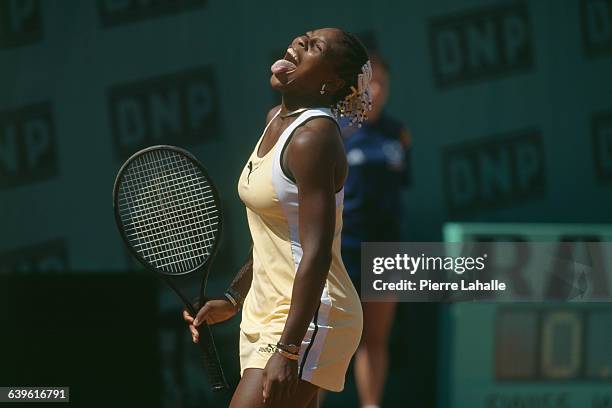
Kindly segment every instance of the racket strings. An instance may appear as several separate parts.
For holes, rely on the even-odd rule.
[[[166,213],[166,218],[169,223],[170,227],[163,232],[162,236],[169,244],[170,248],[159,250],[156,255],[158,261],[165,261],[159,267],[163,267],[170,265],[178,260],[182,262],[193,260],[198,258],[197,254],[194,256],[184,256],[177,259],[177,255],[181,255],[179,251],[188,248],[193,250],[195,245],[199,242],[196,238],[185,233],[185,228],[189,226],[190,217],[182,214],[183,207],[179,196],[178,205],[178,211],[174,211],[178,216],[172,216],[173,210],[165,201],[166,206],[163,207]],[[176,170],[176,174],[180,174],[176,179],[184,178],[185,174],[196,176],[193,171],[192,167],[170,165],[171,170]],[[158,182],[163,181],[168,182],[171,177],[165,177],[158,172],[155,175]],[[182,195],[184,189],[176,185],[174,189],[171,193]],[[182,245],[176,241],[180,239],[187,242]],[[196,266],[191,262],[187,262],[189,267]],[[209,232],[205,229],[199,232],[206,234]],[[179,234],[172,234],[175,230],[179,230]],[[161,196],[167,198],[168,194]],[[169,252],[168,256],[162,255]],[[193,176],[191,182],[196,179]],[[159,157],[160,152],[156,152]],[[166,159],[165,164],[169,163]]]
[[[149,179],[145,186],[150,189],[144,189],[143,200],[150,199],[151,192],[155,195],[162,199],[162,203],[161,210],[155,211],[151,211],[156,220],[155,224],[160,224],[160,218],[165,218],[166,224],[176,226],[159,231],[159,225],[153,225],[153,227],[139,232],[146,234],[153,234],[159,238],[151,242],[151,244],[157,243],[158,248],[148,246],[153,250],[153,255],[156,265],[162,268],[166,266],[172,266],[172,264],[180,261],[183,268],[196,266],[191,259],[197,259],[199,256],[180,256],[181,254],[177,252],[186,248],[194,249],[194,244],[200,242],[185,234],[182,227],[188,227],[189,224],[184,217],[180,217],[182,212],[184,216],[183,206],[179,205],[173,209],[169,207],[165,199],[169,196],[167,189],[164,192],[164,186],[159,182],[168,181],[172,178],[167,174],[161,176],[159,171],[155,171],[154,162],[147,160],[142,168],[133,170],[146,170],[146,174],[155,177],[152,184]],[[185,174],[184,168],[173,166],[175,170],[179,170],[173,175],[180,174]],[[160,160],[158,151],[156,160],[169,164],[168,160]],[[176,242],[177,238],[183,240],[182,245]],[[180,216],[168,216],[173,212]],[[161,212],[164,217],[159,217]],[[186,178],[178,176],[174,178]],[[180,233],[176,233],[177,229]]]
[[[188,221],[182,212],[183,207],[180,200],[173,210],[169,204],[165,201],[162,209],[165,220],[169,228],[163,228],[163,233],[156,233],[151,238],[150,245],[162,241],[152,248],[157,250],[155,254],[158,268],[163,268],[167,266],[173,266],[173,263],[179,262],[190,267],[194,266],[190,260],[197,259],[199,255],[191,256],[181,256],[181,250],[185,248],[193,249],[194,244],[193,237],[184,233],[185,228],[189,227]],[[156,181],[168,181],[156,174]],[[168,198],[168,192],[163,192],[162,198]],[[180,239],[184,242],[182,245],[176,241]],[[153,239],[157,236],[159,237],[157,240]],[[178,191],[175,189],[174,194]],[[158,224],[157,228],[161,228]],[[153,230],[156,230],[155,225]]]
[[[169,217],[169,220],[176,219],[199,214],[202,203],[203,204],[211,206],[215,205],[210,186],[204,183],[199,183],[202,188],[202,193],[206,194],[207,199],[203,202],[200,198],[192,198],[193,190],[188,187],[181,189],[183,191],[175,190],[174,198],[182,200],[175,202],[174,206],[166,207],[155,210],[151,210],[149,203],[151,199],[156,196],[153,194],[143,194],[135,200],[138,203],[131,206],[132,212],[132,218],[138,221],[146,218],[150,219],[153,217],[170,212],[174,215]],[[120,205],[124,205],[125,198],[120,198]],[[216,208],[215,210],[209,210],[209,214],[217,212]],[[157,222],[151,222],[151,226],[159,223]]]
[[[159,199],[165,197],[160,194],[160,185],[155,183],[155,174],[154,169],[151,165],[151,160],[147,157],[140,157],[141,165],[134,164],[128,171],[125,184],[129,186],[127,192],[133,192],[132,197],[128,196],[128,204],[131,199],[143,206],[142,211],[150,215],[133,220],[133,226],[135,231],[131,233],[126,230],[126,234],[132,239],[136,238],[137,243],[132,242],[133,246],[138,245],[142,255],[147,260],[157,266],[161,265],[160,252],[158,248],[155,248],[151,241],[151,235],[160,235],[163,241],[161,246],[169,250],[177,247],[167,240],[168,236],[164,232],[164,227],[163,219],[167,212],[164,207],[163,202]],[[162,204],[155,211],[152,204],[157,202]],[[184,268],[190,265],[183,261],[181,266]],[[176,265],[169,270],[173,272],[178,270]],[[135,174],[142,175],[136,178]],[[179,259],[175,256],[175,262]]]
[[[154,266],[166,272],[177,273],[189,271],[202,264],[210,254],[215,241],[219,226],[219,213],[211,186],[199,168],[182,155],[169,151],[154,150],[135,159],[126,170],[119,196],[119,208],[126,235],[140,255]]]
[[[175,189],[177,193],[187,194],[193,192],[190,190],[191,184],[194,180],[192,174],[185,176],[180,176],[175,178],[171,180]],[[149,181],[149,177],[145,175],[143,178],[142,173],[151,169],[147,166],[134,164],[134,165],[130,167],[130,171],[132,171],[132,177],[131,182],[136,183],[146,183]],[[152,198],[152,196],[143,195],[138,197],[139,200],[144,200],[148,198]],[[161,181],[169,178],[167,174],[159,177],[158,180]],[[202,185],[208,186],[207,187],[210,192],[210,187],[205,181],[201,181]],[[140,171],[140,175],[134,172]]]

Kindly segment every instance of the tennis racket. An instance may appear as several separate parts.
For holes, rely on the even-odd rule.
[[[195,317],[199,308],[205,301],[204,295],[209,271],[218,247],[222,226],[222,215],[218,193],[211,179],[202,164],[190,153],[177,147],[160,145],[147,148],[136,153],[123,164],[115,180],[113,195],[115,219],[122,238],[132,254],[148,269],[157,273],[176,293],[184,303],[190,314]],[[209,326],[204,323],[198,327],[200,338],[199,344],[203,353],[204,361],[214,392],[228,388],[220,363]]]

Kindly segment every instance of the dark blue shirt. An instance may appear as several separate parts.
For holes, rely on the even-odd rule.
[[[409,182],[408,167],[408,151],[401,142],[402,127],[399,122],[383,114],[375,123],[365,122],[361,128],[347,126],[347,121],[341,121],[343,140],[349,166],[349,173],[345,185],[342,245],[346,248],[358,248],[362,241],[400,241],[400,220],[402,216],[401,189]]]

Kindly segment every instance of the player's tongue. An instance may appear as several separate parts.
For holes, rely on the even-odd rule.
[[[296,69],[296,65],[293,63],[285,59],[280,59],[275,62],[271,67],[271,71],[273,74],[286,73],[290,71],[292,71]]]

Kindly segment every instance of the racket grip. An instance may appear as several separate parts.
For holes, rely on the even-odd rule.
[[[229,388],[222,369],[211,331],[210,326],[203,322],[198,328],[199,336],[199,344],[203,354],[204,363],[210,379],[213,391],[221,391]]]

